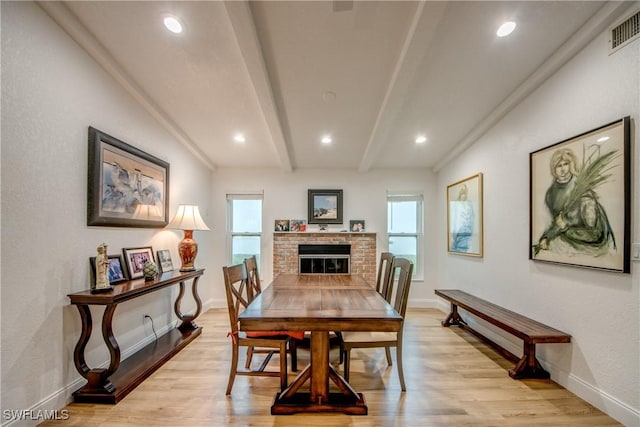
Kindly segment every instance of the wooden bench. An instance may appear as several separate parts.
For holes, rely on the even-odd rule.
[[[509,374],[513,379],[530,378],[550,378],[549,374],[540,364],[535,355],[535,345],[539,343],[567,343],[571,341],[571,335],[565,333],[536,321],[460,290],[444,289],[436,289],[435,293],[442,298],[451,302],[451,311],[442,323],[443,328],[455,325],[466,329],[482,338],[517,360],[517,357],[471,328],[467,324],[461,317],[458,312],[459,307],[514,335],[524,341],[523,355],[513,368],[509,370]]]

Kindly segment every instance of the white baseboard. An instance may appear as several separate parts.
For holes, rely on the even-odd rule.
[[[1,427],[32,427],[37,425],[42,422],[55,416],[59,419],[65,415],[60,411],[73,401],[73,392],[82,387],[86,382],[84,378],[78,375],[73,381],[43,399],[31,407],[25,410],[20,414],[15,414],[14,419],[7,419],[3,410]],[[121,351],[121,360],[125,360],[130,356],[154,341],[155,335],[149,335],[133,345]],[[176,320],[156,331],[159,337],[174,329],[180,321]],[[110,360],[105,360],[95,368],[108,368]]]
[[[563,372],[559,372],[554,380],[579,397],[613,418],[617,421],[628,427],[640,427],[640,411],[631,407],[623,402],[576,376],[570,373]],[[553,367],[551,367],[552,378],[554,378]]]

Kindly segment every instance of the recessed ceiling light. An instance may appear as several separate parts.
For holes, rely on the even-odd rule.
[[[243,143],[246,141],[246,137],[242,134],[238,133],[239,134],[235,134],[233,138],[235,142],[242,143]]]
[[[332,141],[332,137],[327,135],[322,137],[321,142],[324,144],[330,144]]]
[[[425,143],[427,140],[426,136],[422,135],[416,137],[415,142],[419,144]]]
[[[607,136],[603,136],[605,137],[602,137],[598,139],[597,138],[597,142],[604,142],[610,139],[611,138]]]
[[[499,37],[504,37],[510,34],[514,31],[516,27],[516,23],[512,21],[510,21],[502,24],[497,31],[496,34]]]
[[[170,16],[168,16],[164,18],[164,24],[167,29],[172,32],[178,34],[182,32],[183,28],[181,23],[176,17]]]

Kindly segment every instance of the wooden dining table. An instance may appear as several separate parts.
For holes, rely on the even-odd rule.
[[[271,408],[271,414],[279,415],[307,412],[339,412],[352,415],[367,415],[368,409],[363,394],[357,392],[337,371],[331,364],[329,358],[329,332],[334,331],[400,331],[402,317],[376,290],[359,275],[348,275],[280,274],[239,316],[241,331],[310,331],[310,364],[304,368],[285,390],[277,393]],[[337,386],[337,390],[330,393],[330,380]],[[308,393],[302,386],[309,381]]]

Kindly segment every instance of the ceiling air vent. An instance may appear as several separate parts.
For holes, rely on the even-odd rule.
[[[610,29],[610,33],[609,48],[611,54],[636,39],[640,34],[640,10],[636,11],[622,22],[616,25]]]

